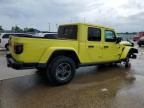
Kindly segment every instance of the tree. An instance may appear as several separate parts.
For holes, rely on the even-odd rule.
[[[38,32],[39,30],[32,28],[26,28],[28,27],[24,28],[24,32]]]
[[[11,29],[11,31],[16,32],[23,32],[23,30],[19,27],[16,25],[17,26],[13,26]]]
[[[3,27],[1,25],[0,28],[0,32],[4,31]]]
[[[129,34],[129,32],[124,33],[127,34]]]

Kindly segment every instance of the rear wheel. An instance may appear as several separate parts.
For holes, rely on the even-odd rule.
[[[71,58],[63,56],[58,56],[60,57],[57,57],[51,61],[47,69],[47,72],[48,82],[49,80],[50,84],[55,85],[61,85],[69,83],[73,78],[75,74],[75,69],[76,71],[75,66],[75,64],[73,60]]]

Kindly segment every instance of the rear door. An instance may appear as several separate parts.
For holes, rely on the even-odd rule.
[[[102,52],[101,47],[102,43],[102,39],[101,35],[102,37],[102,32],[101,28],[89,27],[88,28],[88,35],[87,33],[88,36],[86,44],[88,56],[89,56],[89,62],[95,63],[103,61],[102,60]]]
[[[105,39],[103,46],[103,58],[105,62],[114,61],[118,60],[120,56],[119,53],[120,45],[118,44],[116,44],[116,35],[114,31],[112,30],[104,30],[104,39],[105,37],[104,41]]]

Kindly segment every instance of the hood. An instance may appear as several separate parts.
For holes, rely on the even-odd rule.
[[[131,42],[127,41],[121,41],[120,44],[127,46],[133,46],[133,44]]]

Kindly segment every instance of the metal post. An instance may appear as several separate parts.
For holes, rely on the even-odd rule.
[[[49,26],[49,33],[51,28],[50,27],[51,26],[50,23],[48,23]]]

